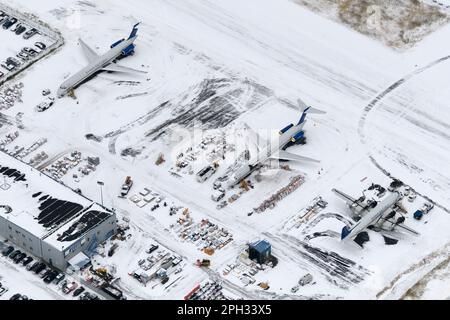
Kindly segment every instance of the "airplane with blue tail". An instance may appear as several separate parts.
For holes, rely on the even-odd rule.
[[[258,138],[258,143],[255,143],[258,151],[257,156],[251,159],[237,169],[228,181],[227,184],[230,188],[239,183],[268,160],[276,160],[274,159],[292,161],[306,161],[319,163],[321,161],[310,158],[291,153],[286,151],[286,148],[294,144],[304,143],[305,137],[305,133],[303,129],[307,121],[307,114],[325,114],[325,112],[314,108],[305,104],[301,99],[298,99],[298,106],[301,112],[301,116],[297,124],[292,123],[280,130],[279,135],[272,143],[268,144],[255,133],[254,133]],[[260,144],[267,147],[260,149]]]
[[[77,87],[101,71],[132,73],[146,73],[148,72],[138,70],[123,66],[117,63],[116,60],[133,55],[135,50],[135,45],[134,43],[137,37],[139,23],[134,25],[134,26],[128,38],[124,38],[112,44],[109,51],[102,55],[99,55],[82,40],[78,40],[89,63],[88,65],[62,83],[57,92],[58,97],[61,98],[72,92]]]

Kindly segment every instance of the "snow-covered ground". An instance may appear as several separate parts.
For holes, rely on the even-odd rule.
[[[399,298],[427,272],[419,262],[424,259],[438,265],[444,255],[438,253],[450,240],[448,232],[450,197],[449,111],[447,86],[450,63],[449,25],[445,25],[405,52],[397,52],[372,39],[314,13],[292,1],[263,0],[111,1],[41,1],[37,3],[14,0],[9,4],[20,11],[33,13],[61,32],[66,44],[48,57],[26,70],[19,79],[24,85],[22,103],[2,112],[13,124],[0,127],[0,138],[17,130],[14,119],[20,111],[24,128],[17,139],[5,147],[28,146],[44,136],[49,141],[36,151],[46,151],[50,162],[75,150],[90,156],[98,156],[101,162],[97,170],[80,179],[73,178],[72,172],[61,179],[93,200],[100,201],[100,189],[96,182],[104,180],[103,196],[105,206],[116,208],[120,217],[128,217],[132,226],[141,230],[134,233],[129,255],[120,250],[109,262],[99,258],[103,264],[116,265],[122,288],[133,298],[181,298],[204,279],[219,279],[231,294],[245,298]],[[217,175],[201,185],[186,169],[178,178],[168,171],[175,166],[177,152],[182,149],[174,138],[192,134],[195,124],[210,132],[214,129],[231,133],[244,122],[254,129],[278,130],[299,119],[299,111],[293,107],[298,97],[328,114],[310,116],[306,127],[307,145],[293,147],[289,151],[323,160],[320,164],[288,163],[293,172],[280,171],[276,176],[265,175],[252,189],[220,211],[210,197],[214,179],[224,172],[226,165],[222,162]],[[387,186],[390,182],[385,172],[404,181],[419,193],[436,203],[435,209],[422,221],[414,221],[411,214],[427,200],[421,197],[408,207],[406,223],[421,232],[419,239],[403,235],[396,246],[386,246],[379,234],[369,231],[371,241],[362,249],[344,244],[332,237],[319,237],[306,241],[299,228],[288,230],[284,227],[320,194],[329,204],[323,213],[348,214],[347,208],[330,190],[335,187],[355,196],[373,182]],[[37,113],[34,107],[43,100],[42,90],[49,87],[54,94],[63,80],[87,64],[77,40],[80,36],[101,54],[114,42],[126,36],[137,21],[142,21],[135,55],[120,62],[124,65],[149,71],[145,76],[102,73],[75,90],[76,98],[59,99],[48,111]],[[208,257],[189,241],[182,241],[172,229],[180,215],[170,216],[168,208],[162,206],[152,211],[153,203],[139,209],[130,199],[117,198],[126,175],[135,181],[130,197],[146,187],[164,196],[169,206],[187,208],[196,222],[206,218],[233,234],[233,242]],[[144,287],[127,274],[135,268],[147,236],[183,258],[187,265],[177,290]],[[265,237],[273,245],[272,252],[279,260],[278,267],[257,273],[255,285],[244,286],[236,274],[223,275],[223,269],[236,261],[248,242]],[[305,183],[271,210],[249,216],[248,212],[288,183],[290,175],[305,176]],[[344,223],[328,218],[318,223],[310,232],[331,230],[339,233]],[[292,294],[291,289],[307,271],[313,275],[316,283]],[[192,266],[197,258],[211,258],[211,268],[205,270]],[[0,29],[0,40],[10,38],[11,32]],[[154,163],[161,152],[167,161],[159,166]],[[432,297],[445,298],[449,295],[436,289]],[[268,281],[271,289],[263,291],[257,283]],[[35,298],[51,298],[36,289]],[[86,139],[87,134],[95,135],[96,139]],[[136,156],[123,156],[131,151]]]

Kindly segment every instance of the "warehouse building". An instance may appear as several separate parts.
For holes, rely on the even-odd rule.
[[[0,152],[0,237],[8,240],[20,247],[27,253],[39,258],[51,266],[64,271],[72,264],[77,264],[84,257],[92,256],[97,246],[115,234],[117,230],[116,217],[114,213],[104,209],[97,204],[21,162]],[[1,205],[8,206],[11,210],[3,210]]]

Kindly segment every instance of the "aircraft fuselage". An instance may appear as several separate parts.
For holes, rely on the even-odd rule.
[[[95,59],[85,67],[81,70],[70,77],[65,81],[63,83],[58,90],[57,94],[59,98],[60,98],[66,95],[72,90],[85,81],[120,57],[125,49],[132,45],[135,40],[137,36],[133,37],[123,41],[112,48],[109,51]]]

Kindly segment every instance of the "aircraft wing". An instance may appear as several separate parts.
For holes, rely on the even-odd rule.
[[[315,162],[317,163],[321,161],[314,159],[302,156],[285,151],[281,150],[279,150],[279,151],[273,154],[268,158],[273,159],[290,160],[295,161],[304,161]]]
[[[262,145],[266,145],[267,143],[267,141],[263,138],[256,132],[252,129],[250,127],[247,123],[244,123],[245,128],[250,131],[250,138],[251,142],[255,145],[259,153],[260,147]]]
[[[128,73],[141,73],[145,74],[148,72],[122,66],[117,64],[118,63],[112,63],[102,68],[103,71],[119,72]]]
[[[396,224],[396,222],[394,220],[390,219],[380,218],[391,223],[396,227],[393,228],[398,228],[411,234],[415,236],[419,236],[420,234],[420,233],[413,229],[403,224]]]
[[[333,192],[340,197],[345,200],[349,203],[357,203],[357,199],[356,199],[341,191],[336,189],[332,189]]]
[[[95,59],[99,57],[99,55],[91,48],[90,48],[80,37],[79,42],[82,47],[84,53],[89,62],[91,62],[95,60]]]

